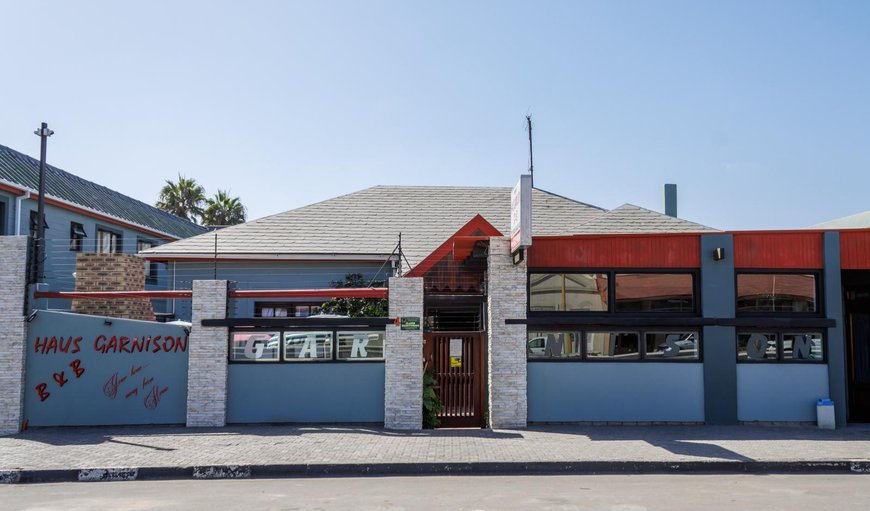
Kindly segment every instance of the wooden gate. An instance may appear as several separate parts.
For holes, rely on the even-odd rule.
[[[433,368],[437,383],[439,396],[443,407],[440,416],[440,427],[485,427],[483,386],[485,383],[483,347],[483,337],[481,332],[432,332],[425,334],[427,363]]]

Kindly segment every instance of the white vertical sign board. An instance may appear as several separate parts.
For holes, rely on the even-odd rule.
[[[529,247],[532,243],[531,220],[531,208],[532,204],[531,197],[532,188],[530,175],[521,175],[519,180],[513,189],[511,195],[511,252],[515,252],[520,249]]]

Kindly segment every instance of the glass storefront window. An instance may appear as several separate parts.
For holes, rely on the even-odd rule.
[[[640,358],[639,334],[636,332],[586,332],[587,359],[596,359],[635,360]]]
[[[766,361],[777,360],[778,356],[778,350],[777,335],[773,333],[746,332],[737,334],[737,342],[738,360],[743,361]]]
[[[384,332],[366,331],[344,332],[340,331],[337,333],[338,359],[343,360],[357,361],[362,360],[384,360]]]
[[[816,332],[814,333],[784,333],[782,336],[782,354],[783,360],[792,361],[820,361],[824,359],[823,344],[823,338],[821,333]]]
[[[615,276],[616,288],[615,308],[617,312],[695,312],[694,285],[694,276],[690,273],[618,273]]]
[[[559,358],[576,358],[581,356],[581,341],[582,337],[580,332],[560,331],[562,332],[529,332],[527,340],[527,354],[528,358],[540,358],[544,359]]]
[[[333,333],[328,331],[322,332],[312,332],[284,331],[285,361],[294,361],[332,360],[332,353]]]
[[[278,332],[247,331],[249,332],[232,332],[231,337],[230,360],[235,361],[262,362],[279,361],[279,342],[280,336]]]
[[[645,332],[645,359],[699,359],[699,332]]]
[[[608,275],[604,273],[531,273],[530,278],[529,290],[530,294],[530,310],[535,311],[608,311]]]
[[[815,274],[783,274],[743,273],[737,275],[737,311],[742,312],[786,312],[813,313],[817,312],[816,278]]]

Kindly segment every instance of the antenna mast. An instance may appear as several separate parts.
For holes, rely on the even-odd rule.
[[[533,156],[532,133],[532,128],[531,115],[526,115],[529,144],[529,154],[530,158],[529,163],[529,172],[531,176],[531,185],[534,189],[534,180],[533,175],[534,171],[533,162]]]

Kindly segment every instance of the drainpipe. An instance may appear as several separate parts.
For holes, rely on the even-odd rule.
[[[31,198],[31,192],[26,192],[20,196],[15,199],[15,227],[14,231],[16,236],[20,235],[21,231],[21,214],[22,204],[23,200]]]

